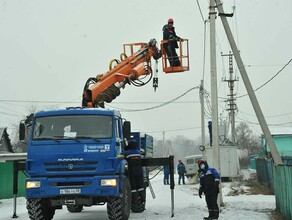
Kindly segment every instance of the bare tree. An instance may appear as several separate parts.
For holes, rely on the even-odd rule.
[[[189,139],[186,137],[182,135],[178,135],[172,140],[165,140],[164,142],[161,140],[155,140],[154,150],[155,154],[155,156],[159,155],[162,156],[166,156],[162,153],[166,150],[164,149],[168,149],[170,154],[175,156],[175,160],[183,159],[186,155],[187,156],[195,154],[201,154],[201,152],[198,147],[199,144],[194,141]]]
[[[249,165],[249,156],[250,156],[259,152],[260,140],[259,138],[258,138],[253,134],[251,129],[250,129],[248,124],[244,122],[241,122],[236,128],[236,132],[237,144],[238,148],[240,151],[240,155],[241,155],[239,160],[240,162],[240,166],[243,167],[248,167]]]

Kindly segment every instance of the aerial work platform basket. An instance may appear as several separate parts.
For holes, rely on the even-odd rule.
[[[189,50],[188,39],[179,39],[178,42],[177,40],[179,48],[177,50],[177,56],[168,56],[167,53],[167,48],[166,44],[170,41],[166,40],[162,40],[161,43],[162,62],[163,72],[167,73],[171,73],[180,72],[189,71]],[[172,63],[171,60],[176,60],[174,59],[179,60],[179,65],[173,65],[173,61]]]

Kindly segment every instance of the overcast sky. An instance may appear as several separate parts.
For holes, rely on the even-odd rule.
[[[156,92],[153,91],[152,82],[140,88],[127,85],[121,95],[107,107],[136,110],[154,107],[177,97],[199,84],[204,78],[206,90],[211,91],[209,60],[210,55],[209,23],[206,22],[206,37],[204,33],[204,20],[208,19],[208,0],[187,0],[183,1],[171,0],[145,0],[130,0],[124,1],[110,0],[0,0],[0,90],[0,125],[12,129],[12,124],[17,124],[28,112],[32,105],[40,109],[57,108],[80,105],[83,86],[88,78],[107,71],[111,59],[120,57],[124,43],[147,42],[154,37],[159,42],[162,37],[162,27],[171,16],[178,36],[189,39],[190,49],[190,72],[166,74],[161,71],[161,60],[159,64],[159,86]],[[281,73],[277,74],[292,58],[292,12],[292,0],[277,1],[271,0],[224,0],[223,5],[225,12],[230,13],[234,10],[234,17],[228,20],[239,48],[251,82],[254,89],[264,85],[255,93],[268,123],[288,126],[292,124],[292,101],[291,97],[292,67],[291,62]],[[194,140],[200,136],[200,106],[198,89],[194,89],[173,103],[153,110],[133,112],[122,111],[123,116],[132,122],[133,130],[146,132],[161,139],[164,130],[166,139],[178,135],[184,135]],[[228,58],[220,55],[229,53],[230,47],[222,27],[221,19],[216,19],[218,96],[227,99],[228,89],[227,83],[221,80],[228,76]],[[261,132],[248,96],[239,97],[247,93],[235,64],[235,73],[239,80],[235,85],[238,111],[236,118],[237,123],[246,121],[258,136]],[[219,108],[220,120],[224,121],[228,115],[226,103],[219,97]],[[206,61],[205,71],[203,75],[203,64],[204,56]],[[204,55],[204,43],[207,47]],[[210,111],[206,102],[206,111]],[[209,119],[206,115],[206,126]]]

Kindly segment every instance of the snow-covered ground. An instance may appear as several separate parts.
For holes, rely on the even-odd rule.
[[[176,185],[174,192],[175,203],[174,206],[174,217],[171,218],[171,192],[168,185],[163,185],[163,175],[159,173],[151,182],[156,198],[152,198],[149,188],[147,194],[147,201],[146,210],[142,213],[131,213],[130,219],[142,220],[164,220],[169,219],[178,220],[190,220],[203,219],[203,217],[207,215],[207,209],[204,197],[201,200],[198,196],[198,184],[187,183],[186,185]],[[222,190],[224,207],[221,208],[220,219],[225,220],[244,220],[248,219],[259,220],[266,220],[271,219],[271,211],[275,210],[275,196],[271,195],[252,195],[244,194],[233,196],[228,196],[234,187],[234,183],[222,183]],[[81,213],[69,213],[65,207],[63,210],[57,210],[55,215],[54,220],[107,220],[106,206],[94,206],[92,207],[85,207]],[[13,199],[6,199],[4,200],[0,200],[0,219],[11,219],[13,211]],[[17,215],[19,220],[29,220],[25,206],[25,198],[18,198],[17,203]],[[234,188],[241,190],[246,191],[249,189],[239,185]],[[176,180],[177,183],[177,176],[175,176]]]

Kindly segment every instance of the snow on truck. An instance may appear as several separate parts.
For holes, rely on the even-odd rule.
[[[71,107],[61,110],[42,111],[34,114],[29,123],[20,123],[19,134],[22,141],[28,136],[28,148],[26,164],[26,172],[28,176],[26,183],[27,210],[31,220],[52,220],[56,210],[66,205],[69,212],[81,212],[84,206],[101,205],[107,204],[108,218],[125,220],[129,218],[130,212],[141,212],[145,211],[146,195],[146,188],[149,184],[145,184],[142,193],[136,194],[131,183],[131,178],[141,178],[132,176],[129,167],[130,165],[125,157],[125,149],[131,139],[136,139],[138,149],[144,148],[146,158],[137,157],[138,165],[144,167],[148,166],[169,165],[172,173],[171,180],[172,199],[174,186],[173,171],[173,157],[165,158],[153,158],[153,145],[151,146],[151,136],[143,136],[139,133],[131,133],[130,121],[125,121],[117,110],[104,109],[104,102],[110,102],[120,94],[120,89],[129,84],[140,86],[147,84],[153,76],[153,84],[155,91],[158,86],[157,69],[154,78],[151,66],[151,57],[155,60],[162,58],[163,71],[167,73],[189,71],[188,48],[188,39],[179,39],[180,50],[179,54],[180,66],[168,66],[167,59],[172,58],[166,56],[164,45],[167,41],[161,41],[161,50],[158,49],[156,40],[152,39],[149,43],[124,44],[124,51],[121,55],[121,60],[112,60],[108,72],[98,76],[89,78],[84,86],[82,107]],[[186,55],[183,54],[183,43],[187,43]],[[147,76],[151,77],[146,82],[141,79]],[[142,174],[143,182],[146,175]],[[147,169],[142,169],[144,173]]]

